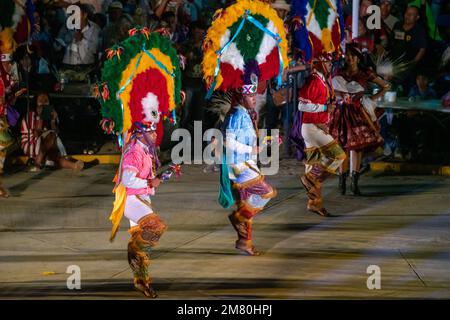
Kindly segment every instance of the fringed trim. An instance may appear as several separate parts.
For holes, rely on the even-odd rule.
[[[263,208],[256,208],[252,206],[246,201],[240,201],[238,207],[238,209],[237,214],[245,219],[247,219],[242,221],[248,222],[252,222],[248,220],[250,219],[257,215]]]
[[[278,194],[277,189],[271,186],[272,190],[271,192],[264,195],[261,195],[261,198],[266,199],[268,199],[275,198],[277,195]]]
[[[241,189],[247,188],[259,183],[263,182],[265,178],[263,178],[265,177],[261,175],[253,179],[247,181],[243,183],[238,183],[234,182],[233,184],[233,188],[238,189],[238,190]]]

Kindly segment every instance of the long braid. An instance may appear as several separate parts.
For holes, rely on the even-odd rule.
[[[248,112],[252,121],[257,137],[259,136],[259,130],[257,122],[258,120],[258,115],[255,109],[253,108],[249,108],[251,109],[247,109]]]

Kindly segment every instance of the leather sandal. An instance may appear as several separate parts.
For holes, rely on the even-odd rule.
[[[143,293],[146,297],[151,298],[157,298],[157,294],[155,290],[151,287],[150,283],[147,283],[143,280],[139,279],[135,279],[134,281],[134,285],[135,289]]]

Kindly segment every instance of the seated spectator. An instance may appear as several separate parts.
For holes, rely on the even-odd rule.
[[[63,25],[56,40],[56,49],[60,49],[65,48],[65,52],[63,60],[63,63],[70,66],[85,65],[91,65],[95,63],[98,50],[98,41],[100,29],[96,24],[88,19],[88,7],[85,5],[80,5],[81,13],[81,21],[79,30],[69,30],[66,25]]]
[[[416,78],[416,85],[413,86],[410,91],[408,95],[408,96],[410,100],[423,99],[423,100],[428,99],[436,99],[437,95],[435,91],[430,85],[428,76],[423,74],[418,74]]]
[[[61,168],[71,169],[75,172],[80,172],[83,168],[85,164],[81,161],[72,161],[66,158],[67,154],[61,140],[58,135],[58,116],[55,110],[49,103],[49,97],[47,93],[40,93],[36,95],[36,105],[35,110],[29,112],[22,121],[21,126],[21,146],[24,153],[34,162],[34,166],[31,170],[33,173],[39,171],[45,164],[50,165],[55,164]]]
[[[117,44],[124,40],[128,37],[128,30],[132,28],[133,24],[133,19],[127,14],[123,12],[123,4],[119,1],[113,1],[110,5],[108,10],[109,22],[106,27],[104,31],[104,38],[105,46],[103,49],[109,48],[116,44]]]

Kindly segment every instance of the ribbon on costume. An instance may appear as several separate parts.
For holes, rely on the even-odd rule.
[[[216,67],[214,73],[214,78],[206,96],[206,99],[210,99],[215,88],[216,84],[216,79],[219,73],[220,69],[221,57],[223,53],[229,46],[234,41],[241,31],[245,23],[248,12],[246,10],[244,18],[242,19],[240,24],[236,32],[233,36],[220,50],[216,52],[218,56],[217,61]]]
[[[277,84],[279,88],[282,84],[283,61],[280,45],[280,44],[282,40],[280,36],[278,34],[276,35],[272,32],[263,26],[260,22],[250,15],[247,18],[248,20],[265,33],[272,37],[276,42],[279,55],[279,65],[280,63],[279,71],[277,79]]]
[[[117,91],[116,96],[120,103],[120,105],[122,113],[122,119],[124,116],[124,108],[122,99],[120,95],[122,94],[126,87],[130,84],[139,65],[142,57],[142,53],[138,58],[135,65],[134,69],[130,76],[127,80],[125,84]],[[119,134],[118,138],[119,146],[122,148],[124,144],[124,142],[121,134]]]
[[[280,64],[279,73],[277,78],[277,82],[278,86],[282,86],[282,80],[283,62],[280,44],[282,40],[278,34],[275,34],[262,25],[260,22],[250,15],[250,11],[246,10],[244,14],[244,18],[242,19],[240,24],[236,32],[233,36],[217,53],[218,57],[216,67],[214,72],[214,76],[213,81],[206,95],[206,99],[210,99],[214,90],[216,86],[216,79],[219,73],[220,69],[221,57],[223,53],[236,38],[238,36],[247,20],[250,22],[262,31],[270,36],[277,42],[277,46],[279,55],[279,60]]]
[[[164,64],[163,64],[158,60],[156,58],[153,54],[151,54],[143,45],[142,50],[142,51],[154,61],[160,69],[161,69],[168,75],[175,79],[175,73],[169,71]],[[172,116],[174,123],[175,125],[176,123],[176,119],[175,108],[172,112]],[[176,96],[176,87],[174,84],[174,100]]]

